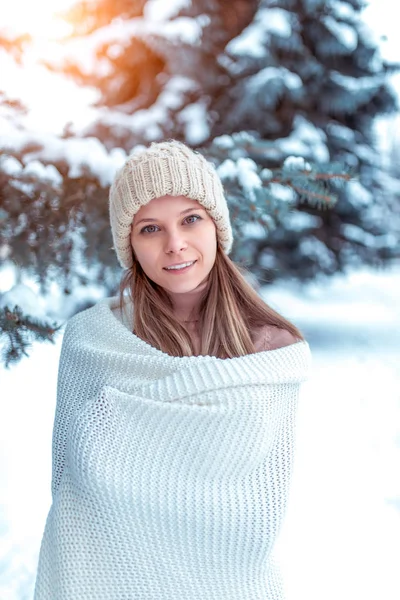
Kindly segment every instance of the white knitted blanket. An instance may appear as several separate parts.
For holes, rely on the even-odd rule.
[[[284,515],[291,473],[296,408],[301,382],[308,378],[312,356],[307,342],[299,342],[282,348],[230,359],[211,357],[173,357],[153,347],[128,331],[116,308],[117,298],[109,298],[70,318],[65,331],[60,361],[57,400],[53,436],[53,500],[46,522],[40,553],[34,600],[282,600],[282,581],[272,554]]]

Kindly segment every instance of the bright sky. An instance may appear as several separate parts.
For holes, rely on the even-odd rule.
[[[394,7],[397,3],[393,0],[370,0],[368,7],[364,10],[363,15],[364,19],[368,24],[377,36],[381,35],[386,37],[386,40],[381,40],[381,51],[384,59],[393,62],[400,62],[400,44],[398,32],[398,20],[394,12]]]
[[[71,30],[71,26],[61,19],[56,14],[67,9],[77,0],[0,0],[1,28],[9,29],[18,34],[28,33],[36,38],[56,39],[68,34]]]
[[[61,37],[70,31],[70,26],[57,17],[57,13],[61,12],[76,4],[78,0],[0,0],[1,28],[9,28],[19,33],[29,33],[36,37],[43,37],[50,38]],[[393,18],[393,0],[370,0],[369,5],[364,12],[365,19],[377,35],[385,35],[388,39],[382,43],[382,48],[385,58],[395,61],[400,59],[400,44],[398,40],[398,24],[397,19]]]
[[[363,12],[363,19],[371,29],[379,42],[381,51],[382,58],[387,61],[393,63],[400,63],[400,39],[398,33],[398,20],[394,12],[395,0],[370,0],[368,6]],[[376,120],[375,127],[382,154],[382,166],[388,159],[387,154],[393,146],[398,146],[400,138],[400,115],[387,118],[384,117]],[[400,100],[400,73],[390,76],[390,81]]]

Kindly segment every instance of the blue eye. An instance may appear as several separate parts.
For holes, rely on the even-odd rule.
[[[201,220],[202,218],[198,215],[190,215],[186,218],[188,219],[194,217]],[[194,222],[196,222],[195,220]]]
[[[151,225],[147,226],[142,229],[141,229],[140,233],[154,233],[152,232],[145,231],[150,227],[155,227],[154,225]]]
[[[193,214],[186,217],[184,221],[185,221],[188,219],[195,217],[197,219],[187,224],[191,225],[197,222],[197,220],[203,220],[201,219],[203,218],[198,215]],[[151,234],[155,232],[153,231],[147,231],[149,227],[158,227],[154,225],[148,225],[141,229],[140,233],[147,234]]]

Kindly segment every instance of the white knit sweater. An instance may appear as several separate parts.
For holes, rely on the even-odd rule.
[[[282,600],[283,594],[281,578],[273,557],[274,545],[283,520],[291,474],[296,406],[301,382],[308,378],[312,357],[307,343],[303,341],[275,350],[229,359],[208,356],[174,357],[154,348],[130,332],[116,307],[117,298],[109,298],[74,316],[67,324],[61,352],[53,441],[52,503],[47,519],[40,551],[34,600]]]

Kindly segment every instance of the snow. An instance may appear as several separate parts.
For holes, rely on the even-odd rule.
[[[16,176],[22,171],[23,167],[20,162],[16,158],[12,156],[2,155],[0,158],[0,165],[1,171],[9,175]]]
[[[200,44],[202,35],[203,28],[208,25],[209,21],[207,17],[200,16],[194,19],[187,17],[181,17],[162,24],[162,28],[158,29],[154,26],[150,27],[148,33],[159,35],[177,43],[185,43],[189,45],[195,45]]]
[[[134,116],[121,114],[116,111],[96,108],[95,104],[100,98],[100,91],[90,86],[80,86],[63,75],[51,71],[40,61],[45,60],[47,64],[57,69],[66,64],[75,64],[86,76],[94,72],[106,76],[110,71],[110,60],[99,52],[106,44],[111,44],[113,57],[135,36],[155,40],[154,35],[173,43],[196,44],[200,42],[202,30],[208,23],[204,15],[195,20],[182,17],[166,23],[161,23],[139,18],[126,21],[119,19],[83,38],[76,38],[59,43],[38,41],[30,46],[19,62],[9,53],[0,48],[0,58],[2,65],[2,88],[10,99],[21,101],[27,110],[17,112],[4,105],[0,106],[0,128],[2,132],[0,150],[12,150],[30,144],[48,145],[48,151],[36,154],[37,161],[49,155],[56,148],[56,156],[62,156],[71,162],[71,171],[79,175],[89,161],[93,174],[97,172],[88,154],[94,142],[89,142],[89,147],[85,147],[86,142],[78,141],[78,147],[72,148],[68,140],[56,138],[64,133],[66,126],[79,137],[89,126],[101,120],[112,125],[118,123],[134,130],[146,129],[149,142],[162,136],[162,125],[168,117],[167,108],[179,108],[184,92],[193,87],[193,83],[182,77],[173,77],[151,111],[146,115],[139,111]],[[189,135],[200,139],[200,119],[196,127],[187,124]],[[108,162],[106,149],[95,148],[96,157],[101,155],[100,163]],[[109,183],[108,166],[101,182]],[[82,165],[78,164],[78,157],[87,157]],[[201,106],[196,109],[199,115]]]
[[[295,194],[293,190],[287,186],[275,182],[270,184],[268,189],[274,197],[280,201],[288,203],[294,202],[296,198]]]
[[[350,21],[354,20],[358,20],[358,16],[355,11],[353,7],[347,2],[340,0],[330,0],[330,7],[333,13],[337,19],[347,20]]]
[[[249,196],[249,198],[255,200],[254,190],[262,187],[262,183],[259,176],[257,172],[257,164],[253,160],[249,158],[245,158],[241,157],[236,161],[237,169],[237,178],[240,185],[246,191]]]
[[[303,86],[301,78],[296,74],[283,67],[265,67],[252,76],[248,77],[246,84],[246,98],[242,103],[251,103],[256,102],[260,110],[269,109],[274,109],[285,94],[287,90],[302,90]]]
[[[1,76],[1,88],[10,99],[20,99],[27,109],[26,114],[18,114],[18,125],[31,132],[62,134],[67,123],[73,122],[76,127],[83,126],[91,114],[90,105],[97,101],[100,95],[98,91],[91,87],[79,86],[71,80],[60,74],[50,72],[44,65],[38,63],[34,50],[25,52],[19,65],[10,54],[0,48]],[[5,118],[10,119],[11,113],[3,113]]]
[[[230,41],[226,47],[226,51],[233,56],[250,56],[254,58],[263,58],[267,52],[266,47],[267,33],[257,24],[251,24],[237,37]]]
[[[354,144],[355,133],[353,130],[340,124],[336,123],[329,123],[327,128],[329,135],[334,136],[340,139],[349,144]]]
[[[356,29],[352,26],[342,22],[339,22],[335,19],[327,15],[323,20],[323,22],[327,28],[347,50],[349,54],[354,51],[357,47],[358,41],[358,35]]]
[[[33,176],[39,179],[51,181],[54,185],[61,185],[63,181],[62,177],[58,170],[52,165],[45,165],[37,160],[33,160],[27,164],[23,171],[23,174]]]
[[[63,291],[63,286],[55,280],[49,283],[47,296],[42,295],[39,282],[25,274],[22,277],[24,283],[20,283],[21,274],[16,272],[14,262],[5,260],[0,266],[0,306],[5,306],[7,300],[9,304],[13,302],[30,311],[35,315],[34,302],[38,305],[36,310],[38,318],[44,318],[48,321],[60,323],[68,318],[76,311],[79,306],[100,300],[104,295],[104,287],[96,284],[89,284],[84,286],[76,285],[73,294],[66,296]],[[82,275],[88,276],[92,273],[83,263],[80,270]]]
[[[98,178],[103,187],[110,185],[113,179],[115,171],[122,165],[126,158],[126,152],[120,148],[114,148],[108,152],[102,143],[96,137],[77,138],[61,138],[50,133],[26,132],[14,126],[10,121],[2,119],[0,114],[0,124],[5,134],[0,140],[0,148],[8,152],[13,151],[17,153],[33,143],[40,148],[25,155],[24,161],[35,161],[34,170],[39,173],[38,161],[53,163],[59,161],[66,161],[69,166],[69,178],[78,178],[84,174],[85,168]],[[56,182],[58,178],[56,169],[43,167],[46,171],[46,177]]]
[[[398,63],[399,55],[398,20],[394,18],[393,7],[393,0],[369,0],[365,8],[362,13],[362,17],[365,23],[369,28],[369,34],[373,45],[379,43],[381,53],[383,60],[394,63]]]
[[[266,182],[274,178],[274,174],[272,170],[267,168],[264,168],[261,170],[260,177],[264,183],[265,182]]]
[[[328,272],[332,272],[336,264],[335,258],[333,252],[320,240],[314,236],[310,235],[300,240],[298,251],[301,258],[310,258],[314,260],[317,260],[319,265]]]
[[[370,206],[374,201],[373,195],[357,180],[351,180],[346,185],[346,195],[348,202],[356,208],[365,208]]]
[[[291,209],[285,216],[285,226],[291,231],[302,231],[307,232],[310,230],[323,225],[321,218],[315,215],[311,215],[302,211],[299,211],[295,209]]]
[[[218,174],[222,181],[229,180],[234,180],[237,175],[237,167],[235,162],[231,159],[225,159],[217,168]]]
[[[291,36],[292,32],[291,16],[288,11],[280,8],[261,8],[256,17],[256,23],[258,20],[267,32],[282,37],[287,38]]]
[[[287,589],[287,600],[355,600],[398,600],[400,593],[398,566],[400,559],[400,481],[397,475],[400,465],[399,340],[392,334],[400,328],[400,264],[384,270],[374,271],[367,268],[305,284],[288,281],[263,288],[260,293],[270,305],[296,324],[309,342],[313,357],[312,375],[302,387],[298,418],[295,472],[287,518],[278,548]],[[61,332],[54,344],[34,344],[29,358],[1,373],[3,401],[0,405],[0,496],[2,504],[0,528],[2,534],[0,546],[1,570],[0,597],[5,600],[31,600],[40,542],[51,501],[51,438],[55,404],[57,369],[62,338]]]
[[[200,44],[203,29],[208,23],[206,16],[201,15],[197,18],[179,17],[170,21],[137,17],[130,19],[115,18],[112,22],[95,30],[90,34],[80,38],[76,37],[66,41],[62,45],[54,43],[48,50],[46,62],[54,67],[60,67],[69,63],[76,65],[84,75],[90,75],[94,73],[106,77],[113,67],[107,58],[99,58],[104,52],[104,47],[112,46],[112,56],[116,55],[119,47],[123,49],[131,45],[132,38],[138,38],[157,52],[157,38],[176,44],[180,43],[192,45]],[[148,14],[153,16],[153,10]]]
[[[175,75],[170,77],[165,84],[164,88],[160,94],[160,104],[169,109],[178,110],[184,103],[185,96],[187,93],[195,91],[197,87],[193,80],[180,75]]]
[[[10,180],[10,185],[16,189],[20,190],[21,191],[29,197],[33,197],[35,188],[34,184],[21,181],[14,179]]]
[[[356,78],[352,76],[346,76],[335,70],[330,70],[330,76],[333,82],[350,92],[369,91],[375,92],[378,87],[384,83],[386,76],[381,74],[371,77],[372,76],[360,77]]]
[[[283,168],[286,169],[297,171],[311,171],[311,165],[301,157],[290,156],[285,159],[285,160],[283,164]]]
[[[355,225],[347,223],[341,225],[340,230],[344,238],[350,241],[355,242],[366,247],[375,247],[375,236],[367,232],[361,228]]]
[[[4,153],[11,152],[18,153],[29,146],[39,148],[24,157],[25,167],[11,157],[1,158],[1,168],[9,174],[18,175],[28,175],[49,180],[56,185],[62,184],[61,175],[53,165],[45,165],[46,162],[66,161],[70,167],[69,173],[71,177],[80,177],[86,168],[99,177],[103,186],[110,185],[115,169],[125,160],[125,153],[120,149],[115,149],[110,152],[95,138],[59,138],[67,125],[73,123],[75,130],[86,126],[98,112],[90,106],[99,98],[99,92],[89,87],[81,87],[61,75],[53,73],[39,63],[34,46],[31,52],[25,52],[20,65],[11,56],[0,49],[0,55],[2,62],[2,87],[10,99],[20,99],[26,107],[26,111],[12,111],[6,106],[0,105],[0,127],[2,134],[0,141],[0,148]],[[32,188],[28,183],[14,180],[13,185],[22,189],[29,194]]]
[[[165,83],[165,87],[159,94],[156,101],[147,109],[137,110],[131,116],[120,112],[106,109],[99,109],[93,120],[87,124],[87,127],[93,126],[97,120],[104,124],[115,127],[120,126],[127,128],[134,132],[142,135],[146,138],[147,142],[158,140],[163,134],[163,127],[167,127],[171,110],[176,111],[184,105],[187,93],[195,91],[196,87],[192,79],[176,75],[172,77]],[[200,134],[205,135],[207,124],[202,118],[201,113],[203,110],[200,103],[196,110],[197,123],[193,123],[193,132],[196,128],[196,133],[200,139]],[[191,124],[187,122],[187,127],[189,135],[192,133]]]
[[[24,314],[39,319],[46,319],[46,313],[43,299],[29,287],[23,284],[16,284],[8,291],[0,295],[0,308],[8,307],[12,311],[17,304],[21,309]]]
[[[322,130],[317,128],[301,115],[296,115],[294,120],[293,129],[291,133],[288,137],[275,139],[275,147],[281,150],[284,154],[291,155],[295,155],[309,159],[317,162],[324,163],[328,162],[330,158],[328,149],[326,145],[326,136]]]
[[[271,34],[288,39],[292,33],[291,15],[288,11],[278,8],[260,8],[257,13],[252,23],[238,36],[229,42],[226,48],[227,52],[235,56],[239,56],[244,55],[261,58],[267,54],[269,37]]]
[[[257,164],[252,159],[245,157],[239,157],[235,162],[231,159],[226,159],[218,166],[217,170],[218,174],[222,181],[238,179],[237,180],[242,189],[244,189],[251,200],[256,201],[255,190],[262,187],[262,182],[258,173]]]
[[[143,8],[143,12],[145,19],[155,22],[164,22],[174,17],[183,9],[191,7],[191,0],[169,0],[167,4],[164,0],[148,0]]]
[[[216,147],[223,149],[230,149],[234,148],[235,144],[233,140],[232,136],[225,134],[214,138],[213,143]]]
[[[378,236],[373,235],[365,231],[356,225],[348,224],[341,224],[341,232],[345,239],[353,241],[365,246],[378,249],[382,248],[386,249],[391,247],[394,249],[399,247],[399,240],[395,234],[389,233]]]
[[[207,121],[208,119],[208,108],[206,102],[202,100],[192,104],[188,104],[179,114],[179,122],[184,124],[185,128],[185,139],[189,145],[196,146],[207,140],[210,135],[210,128]]]
[[[248,87],[251,89],[265,86],[270,80],[281,80],[285,87],[289,89],[301,89],[303,84],[301,79],[297,74],[290,71],[284,67],[267,67],[257,72],[258,73],[250,78]]]
[[[365,144],[353,144],[353,150],[354,154],[363,161],[370,164],[376,164],[379,159],[378,158],[376,150]]]
[[[246,222],[243,227],[242,232],[245,238],[258,239],[265,239],[265,229],[260,222]]]

